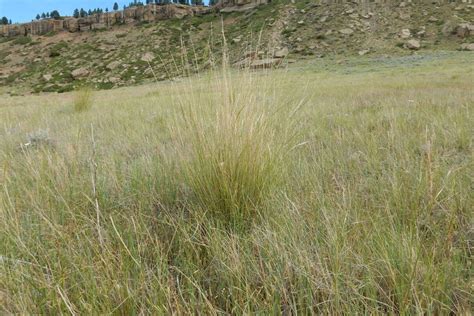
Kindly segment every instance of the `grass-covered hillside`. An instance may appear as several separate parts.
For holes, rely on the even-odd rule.
[[[268,72],[224,71],[206,72],[176,81],[96,92],[86,89],[71,93],[0,98],[0,314],[211,314],[400,314],[467,315],[472,311],[473,167],[473,64],[470,52],[452,52],[390,58],[355,57],[336,64],[325,60],[299,62],[287,69]],[[51,62],[62,63],[62,68],[80,59],[94,64],[93,54],[122,54],[123,49],[75,51],[76,59],[65,57],[74,53],[69,42]],[[122,37],[119,48],[132,44],[133,33]],[[159,26],[142,27],[136,32],[154,32]],[[100,42],[106,33],[91,36]],[[108,33],[109,39],[116,43],[116,34]],[[122,58],[131,68],[134,60]],[[139,55],[141,50],[130,50],[130,54]]]
[[[213,62],[218,62],[223,44],[222,30],[226,36],[232,63],[242,61],[251,49],[259,59],[272,58],[275,52],[288,50],[285,63],[304,58],[339,59],[352,56],[365,55],[374,56],[414,54],[419,51],[436,51],[474,48],[473,40],[474,28],[474,7],[468,4],[452,3],[446,4],[395,2],[380,4],[317,4],[321,1],[298,0],[294,4],[287,0],[279,0],[244,12],[216,13],[144,24],[115,26],[110,30],[76,33],[63,32],[31,37],[0,38],[0,92],[16,95],[34,92],[68,92],[86,84],[98,89],[107,89],[153,81],[165,80],[209,68]]]

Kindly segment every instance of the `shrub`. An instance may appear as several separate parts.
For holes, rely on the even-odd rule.
[[[87,111],[91,109],[93,104],[93,94],[91,89],[87,87],[83,88],[82,88],[75,93],[74,100],[74,111],[77,112],[83,112]]]
[[[49,53],[49,57],[51,57],[51,58],[60,56],[60,52],[56,50],[54,50],[52,49]]]
[[[14,44],[21,45],[25,45],[31,43],[32,41],[31,37],[27,36],[23,36],[16,38],[13,42]]]

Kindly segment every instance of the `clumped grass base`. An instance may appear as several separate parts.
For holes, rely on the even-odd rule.
[[[0,99],[0,257],[0,310],[4,313],[49,314],[71,313],[80,314],[215,314],[222,313],[245,314],[430,314],[469,313],[471,307],[472,203],[472,65],[452,59],[407,69],[356,72],[349,74],[318,73],[309,68],[255,75],[254,88],[240,95],[238,73],[231,86],[239,93],[232,102],[215,102],[223,96],[205,77],[186,82],[102,92],[96,94],[97,107],[78,116],[63,112],[71,103],[65,96],[44,96]],[[262,207],[268,211],[244,233],[226,229],[210,220],[207,211],[217,215],[244,209],[246,217],[259,212]],[[19,152],[18,145],[28,132],[47,128],[57,147]],[[292,108],[304,97],[307,103],[292,117],[277,114],[279,124],[255,123],[274,104]],[[298,136],[295,143],[280,130],[290,121],[298,122]],[[240,117],[219,107],[227,104],[246,109]],[[272,151],[288,141],[292,146],[302,141],[307,142],[293,150]],[[186,115],[192,96],[197,96],[193,116]],[[281,157],[284,166],[281,178],[275,170]],[[188,125],[175,126],[183,117],[188,118]],[[297,86],[308,87],[304,95]],[[94,125],[94,138],[89,127]]]

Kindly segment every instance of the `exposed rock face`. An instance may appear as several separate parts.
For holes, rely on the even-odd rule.
[[[262,4],[266,4],[272,1],[270,0],[221,0],[219,4],[223,6],[241,6],[251,4],[255,4],[257,5]]]
[[[202,6],[189,6],[176,4],[164,5],[149,4],[145,6],[133,7],[121,11],[98,14],[82,18],[77,18],[67,17],[60,20],[48,19],[22,24],[4,25],[0,26],[0,36],[8,37],[34,35],[44,35],[51,32],[67,31],[74,32],[105,29],[111,27],[116,24],[133,24],[139,22],[150,22],[174,18],[180,19],[189,16],[204,14],[210,12],[210,8]]]
[[[271,2],[271,0],[221,0],[217,6],[221,11],[222,12],[228,12],[226,13],[235,12],[240,12],[252,9],[257,6],[262,4],[266,4]]]

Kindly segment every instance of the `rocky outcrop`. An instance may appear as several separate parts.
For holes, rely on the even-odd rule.
[[[226,13],[237,12],[241,12],[252,9],[262,4],[266,4],[271,2],[271,0],[222,0],[218,3],[217,8],[222,12]]]
[[[270,0],[221,0],[218,4],[225,7],[230,6],[240,6],[252,4],[258,5],[261,4],[266,4],[272,1]]]
[[[210,7],[198,6],[189,6],[176,4],[162,5],[150,4],[148,5],[128,8],[122,11],[113,12],[98,14],[82,18],[67,17],[59,20],[51,19],[46,19],[23,24],[4,25],[0,26],[0,36],[9,37],[35,35],[44,35],[53,32],[58,32],[62,31],[75,32],[106,29],[118,24],[132,24],[142,22],[150,22],[174,18],[181,19],[187,16],[201,15],[211,11]]]

